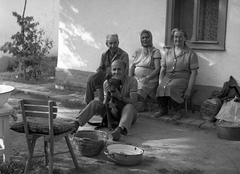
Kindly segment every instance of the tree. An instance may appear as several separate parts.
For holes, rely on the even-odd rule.
[[[24,17],[25,10],[26,8],[26,4],[27,0],[25,0],[24,10],[22,16],[15,12],[11,13],[17,18],[17,23],[21,28],[21,32],[18,32],[11,37],[12,42],[6,42],[2,47],[1,45],[0,50],[4,52],[5,53],[7,52],[13,55],[13,57],[16,57],[17,63],[17,68],[18,72],[23,72],[24,78],[26,80],[31,79],[29,78],[34,77],[36,80],[41,77],[42,73],[42,63],[43,57],[45,57],[50,51],[53,46],[53,41],[45,36],[45,33],[43,29],[38,29],[39,22],[34,22],[34,18],[31,16]]]

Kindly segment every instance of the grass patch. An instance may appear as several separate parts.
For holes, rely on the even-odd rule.
[[[55,77],[45,77],[41,79],[37,80],[36,80],[32,78],[28,81],[25,81],[23,77],[19,77],[18,73],[16,72],[0,72],[0,81],[9,81],[22,83],[31,84],[40,84],[51,83],[55,83]]]
[[[5,162],[0,163],[0,173],[3,174],[23,174],[24,172],[25,166],[25,162],[21,161],[12,161],[3,163]],[[29,171],[29,174],[44,174],[48,173],[48,169],[47,167],[43,165],[43,160],[32,160],[31,165],[31,167]],[[64,171],[56,168],[56,169],[53,170],[53,174],[64,174]]]

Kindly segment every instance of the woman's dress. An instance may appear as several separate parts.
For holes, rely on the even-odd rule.
[[[181,53],[177,56],[175,54],[174,47],[168,50],[161,60],[161,66],[166,68],[166,73],[162,81],[159,85],[157,92],[156,97],[166,96],[170,96],[173,100],[181,104],[184,100],[184,93],[188,86],[189,79],[191,74],[191,70],[199,68],[197,55],[189,47],[185,45]]]
[[[150,80],[148,84],[144,84],[140,81],[144,78],[149,75],[155,70],[154,63],[154,59],[161,59],[161,55],[159,49],[155,48],[156,47],[152,47],[147,49],[143,48],[138,48],[140,49],[136,50],[133,56],[133,64],[135,65],[134,78],[137,79],[138,83],[138,92],[145,100],[147,96],[150,96],[152,98],[156,98],[156,92],[158,85],[159,76],[157,75],[152,79]]]

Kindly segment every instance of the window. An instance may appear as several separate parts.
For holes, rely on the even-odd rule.
[[[187,41],[187,45],[193,49],[216,50],[225,50],[226,21],[227,17],[227,8],[228,0],[167,0],[167,12],[166,27],[165,48],[169,47],[173,45],[173,43],[171,40],[171,30],[174,28],[181,28],[185,30],[188,36]]]

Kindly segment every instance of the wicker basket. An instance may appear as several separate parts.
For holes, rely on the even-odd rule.
[[[76,132],[71,138],[71,139],[73,143],[74,147],[81,155],[89,157],[98,155],[103,149],[106,143],[107,139],[107,133],[102,131],[92,130],[83,130]]]

